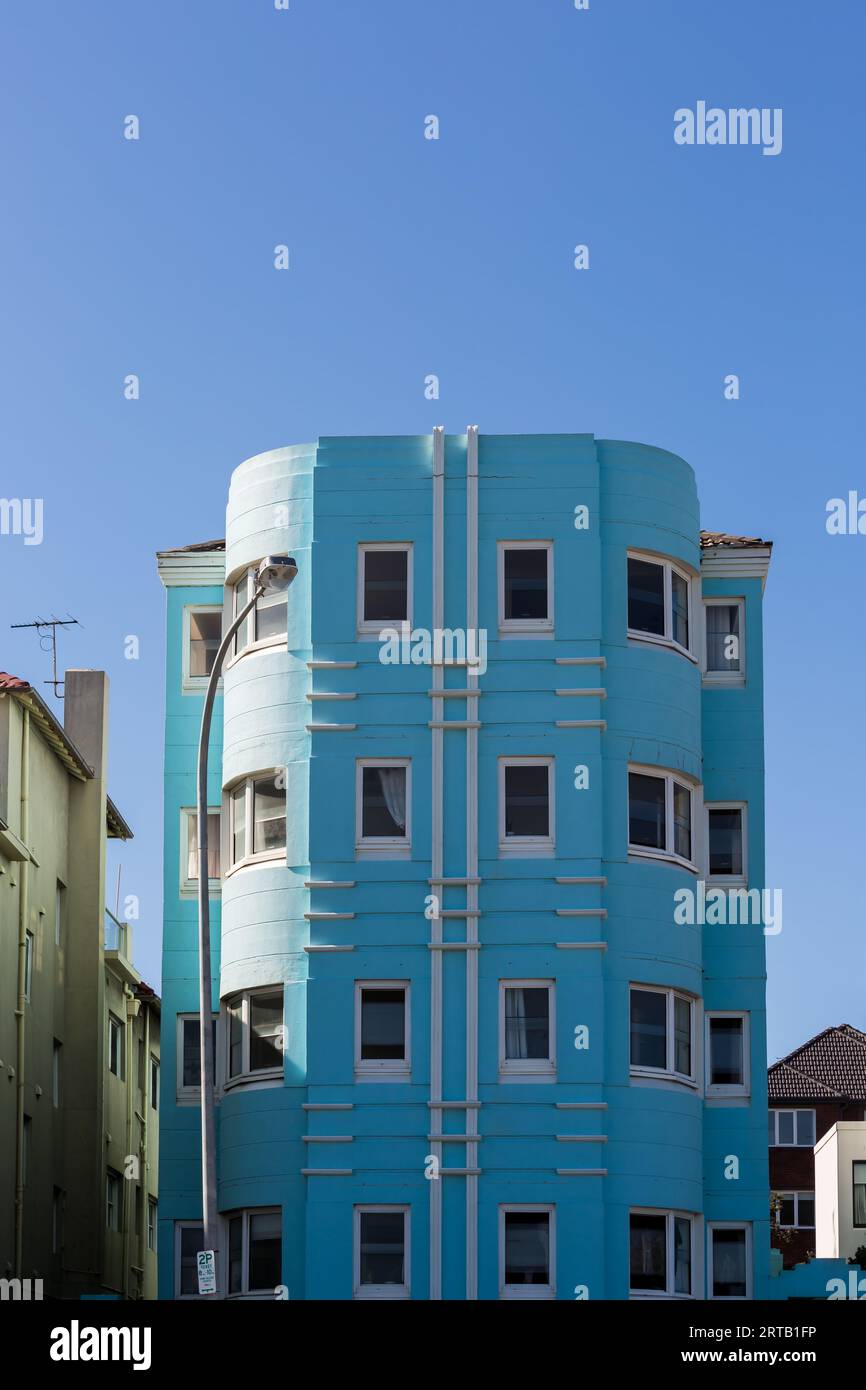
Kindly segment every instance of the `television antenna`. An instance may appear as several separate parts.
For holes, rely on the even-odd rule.
[[[42,651],[51,653],[52,661],[52,679],[42,682],[53,686],[54,694],[57,699],[64,699],[62,688],[65,682],[58,678],[57,667],[57,628],[74,625],[82,626],[77,619],[69,616],[64,620],[54,618],[47,620],[39,618],[29,623],[11,624],[10,628],[17,629],[32,628],[36,629]]]

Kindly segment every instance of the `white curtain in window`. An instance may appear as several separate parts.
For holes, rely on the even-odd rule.
[[[380,767],[378,771],[383,795],[388,812],[398,827],[405,833],[406,821],[406,769],[402,767]]]
[[[529,1058],[529,1051],[526,1024],[525,995],[522,988],[511,988],[506,990],[505,1005],[506,1045],[506,1058],[510,1060]]]
[[[729,1285],[746,1285],[745,1238],[741,1235],[739,1239],[714,1239],[713,1252],[713,1278],[717,1283]]]

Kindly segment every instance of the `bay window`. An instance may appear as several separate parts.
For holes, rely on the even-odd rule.
[[[234,652],[236,656],[254,646],[286,644],[287,638],[287,585],[286,588],[271,588],[259,596],[253,609],[241,625],[234,638]],[[258,568],[258,563],[248,568],[231,586],[232,621],[240,613],[252,597],[257,584]]]
[[[630,988],[630,1068],[632,1075],[667,1078],[694,1083],[695,1078],[695,1056],[694,1033],[696,1002],[692,997],[672,989],[633,984]]]
[[[678,860],[694,870],[695,844],[695,808],[697,789],[678,775],[661,769],[633,767],[628,772],[628,853],[648,857],[657,857]]]
[[[229,1083],[240,1079],[261,1079],[282,1077],[283,1069],[284,1022],[284,992],[282,987],[246,991],[226,1001],[227,1043],[227,1071]]]
[[[229,1296],[264,1295],[273,1298],[275,1291],[282,1281],[282,1240],[281,1235],[282,1213],[277,1209],[253,1209],[230,1215],[228,1219],[228,1275],[227,1284]]]
[[[695,1295],[694,1276],[695,1221],[692,1214],[680,1212],[649,1209],[633,1209],[629,1214],[630,1268],[630,1293],[641,1296],[690,1297]]]
[[[628,614],[628,636],[642,640],[649,640],[673,647],[690,656],[692,652],[691,577],[687,571],[669,560],[630,552],[627,558]]]
[[[248,777],[230,789],[228,794],[229,814],[229,843],[231,866],[235,867],[245,862],[283,857],[286,849],[286,804],[285,771],[281,769],[275,772]]]

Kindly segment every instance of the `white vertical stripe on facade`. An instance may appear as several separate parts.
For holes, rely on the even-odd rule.
[[[441,879],[443,872],[443,728],[443,701],[441,693],[444,683],[444,670],[440,664],[432,666],[432,752],[431,873],[433,880]],[[444,474],[445,446],[444,427],[438,425],[433,432],[433,568],[432,572],[433,628],[444,628]],[[441,1133],[441,1109],[436,1108],[442,1100],[443,1034],[442,1000],[443,982],[443,951],[431,951],[431,1009],[430,1098],[434,1133]],[[430,1197],[430,1300],[441,1300],[442,1270],[442,1180],[431,1179],[429,1183]],[[431,919],[432,942],[437,945],[442,943],[442,923],[438,915]],[[433,1142],[431,1152],[442,1166],[442,1144]]]
[[[466,939],[470,944],[478,941],[478,898],[477,874],[478,868],[478,729],[472,726],[478,718],[478,669],[467,667],[467,687],[472,693],[467,697],[466,768],[466,893],[467,908]],[[478,426],[469,426],[467,432],[466,554],[467,560],[466,622],[469,633],[478,627]],[[477,1102],[478,1093],[478,950],[467,950],[466,955],[466,1101]],[[476,1300],[478,1291],[478,1177],[470,1172],[466,1178],[466,1299]],[[478,1134],[478,1109],[474,1106],[466,1111],[466,1134]],[[469,1141],[466,1148],[466,1164],[469,1171],[478,1167],[478,1145]],[[474,650],[478,652],[480,647],[476,636]]]

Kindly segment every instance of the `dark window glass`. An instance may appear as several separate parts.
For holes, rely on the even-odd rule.
[[[798,1201],[798,1226],[805,1228],[813,1228],[815,1225],[815,1200],[814,1195],[800,1194]]]
[[[549,1059],[550,1054],[549,1001],[550,997],[549,990],[543,987],[511,987],[505,989],[505,1056],[507,1060],[536,1059]]]
[[[674,830],[674,852],[683,858],[691,860],[691,793],[689,789],[675,782],[673,786]]]
[[[380,767],[363,767],[362,772],[362,838],[403,838],[406,834],[406,767],[384,766]]]
[[[728,1229],[716,1229],[712,1231],[713,1251],[713,1284],[712,1293],[714,1297],[745,1297],[747,1290],[746,1263],[746,1234],[744,1230]]]
[[[197,1264],[197,1254],[203,1247],[203,1227],[199,1225],[182,1227],[180,1233],[180,1294],[185,1295],[197,1295],[198,1291]]]
[[[258,778],[254,780],[253,799],[254,839],[253,852],[259,853],[286,848],[286,805],[285,774],[278,774],[278,777]],[[277,785],[278,779],[283,785]]]
[[[741,668],[740,654],[739,605],[709,604],[705,608],[706,619],[707,665],[708,672],[739,672]]]
[[[548,548],[504,550],[504,616],[506,620],[546,620],[548,616]]]
[[[663,993],[634,989],[631,992],[630,1009],[631,1013],[630,1028],[630,1056],[632,1066],[649,1067],[664,1070],[667,1066],[666,1024],[667,1016],[667,998]]]
[[[549,835],[549,769],[547,765],[515,765],[505,767],[505,836],[521,836],[544,837]]]
[[[243,1247],[243,1218],[239,1216],[231,1219],[229,1223],[229,1293],[240,1293],[243,1289],[243,1269],[242,1265]]]
[[[635,1290],[645,1290],[666,1291],[666,1217],[662,1214],[633,1213],[630,1217],[630,1289]]]
[[[687,649],[689,645],[689,587],[687,581],[675,571],[671,571],[672,625],[672,635],[674,640]]]
[[[709,810],[709,870],[711,875],[743,875],[742,835],[742,812],[740,808]]]
[[[665,779],[637,773],[629,773],[629,842],[635,845],[662,850],[666,847]]]
[[[360,1284],[365,1285],[405,1285],[405,1214],[401,1212],[360,1212]]]
[[[691,1243],[692,1221],[686,1217],[674,1217],[674,1226],[675,1292],[683,1294],[691,1294],[692,1290],[691,1277]]]
[[[254,1213],[249,1216],[248,1291],[274,1290],[281,1282],[281,1214],[277,1212]]]
[[[815,1124],[815,1111],[797,1111],[796,1121],[797,1127],[797,1146],[803,1146],[814,1147],[816,1141]]]
[[[633,630],[660,636],[665,636],[664,595],[664,571],[661,565],[637,559],[628,558],[628,627]]]
[[[405,991],[401,989],[363,989],[361,1001],[361,1060],[403,1060],[405,1056]]]
[[[242,1000],[228,1006],[229,1034],[229,1076],[234,1077],[240,1075],[243,1069],[243,1031]]]
[[[521,1284],[545,1285],[550,1283],[550,1217],[548,1212],[505,1212],[505,1281],[506,1285]]]
[[[742,1085],[744,1081],[744,1027],[742,1018],[730,1017],[710,1018],[710,1085]]]
[[[282,1067],[283,993],[279,992],[251,995],[249,1001],[250,1035],[250,1071]]]
[[[408,591],[408,552],[404,550],[384,551],[363,551],[364,575],[363,615],[366,622],[399,622],[408,619],[407,595]]]
[[[182,1048],[182,1086],[187,1087],[201,1087],[200,1028],[198,1017],[183,1019]],[[216,1050],[216,1020],[212,1020],[214,1047],[214,1054]]]
[[[691,1018],[692,1014],[690,1001],[680,997],[674,997],[674,1021],[675,1071],[681,1075],[691,1077]]]
[[[191,677],[205,677],[210,675],[221,640],[222,630],[222,614],[217,612],[212,613],[191,611],[189,621],[190,644],[189,649],[189,673]]]

